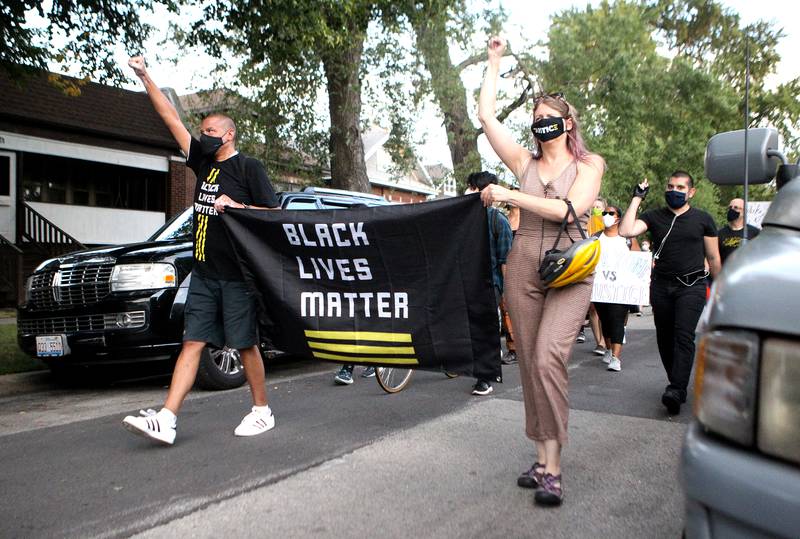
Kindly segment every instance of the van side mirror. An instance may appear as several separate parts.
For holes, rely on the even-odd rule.
[[[737,130],[714,135],[708,142],[705,155],[705,175],[714,183],[720,185],[740,185],[744,183],[745,158],[745,130]],[[749,175],[748,182],[752,184],[767,183],[775,177],[776,170],[781,161],[776,155],[767,155],[770,150],[777,151],[779,147],[778,135],[777,130],[769,128],[754,128],[748,130],[748,138],[747,147]]]

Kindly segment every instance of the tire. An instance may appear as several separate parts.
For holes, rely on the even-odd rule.
[[[241,387],[246,381],[244,370],[238,350],[225,347],[221,349],[208,344],[201,355],[196,382],[199,387],[209,390],[223,390]]]
[[[409,383],[414,371],[410,369],[387,367],[376,367],[376,379],[381,388],[388,393],[396,393],[403,390]]]

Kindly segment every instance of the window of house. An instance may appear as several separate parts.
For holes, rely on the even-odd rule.
[[[10,180],[11,182],[10,173],[10,157],[6,156],[0,156],[0,196],[10,196]]]
[[[168,178],[168,173],[110,164],[25,152],[22,156],[22,179],[24,200],[38,202],[70,204],[94,207],[102,207],[165,212],[165,201]]]

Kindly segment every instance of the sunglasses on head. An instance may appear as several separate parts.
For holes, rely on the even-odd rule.
[[[603,217],[604,216],[607,215],[615,216],[618,214],[614,211],[606,211],[602,212]]]
[[[551,98],[558,99],[564,101],[566,101],[565,97],[563,92],[554,92],[556,93],[540,94],[535,97],[535,101],[539,101],[545,98]]]

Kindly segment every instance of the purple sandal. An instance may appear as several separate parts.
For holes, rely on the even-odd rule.
[[[531,468],[520,475],[517,481],[518,486],[524,488],[530,488],[534,489],[539,487],[543,480],[544,470],[545,466],[536,461]]]
[[[561,474],[555,476],[549,473],[545,473],[540,483],[540,487],[535,493],[534,499],[537,504],[548,506],[557,506],[561,504],[563,499],[563,494],[561,484]]]

